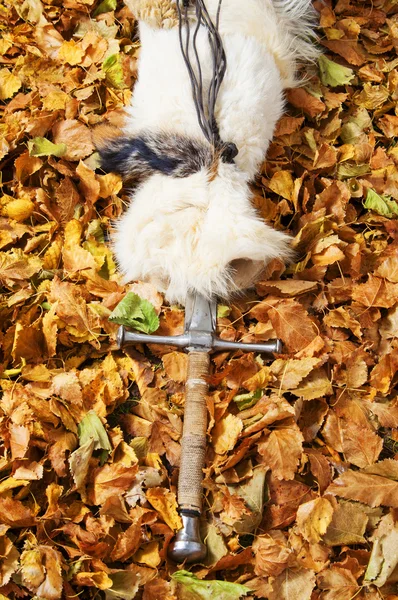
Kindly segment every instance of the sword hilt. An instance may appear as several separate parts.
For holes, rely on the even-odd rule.
[[[250,352],[256,352],[269,354],[282,352],[282,342],[278,339],[263,343],[246,343],[223,340],[208,332],[197,332],[199,331],[187,332],[178,336],[171,336],[151,335],[127,331],[125,327],[121,326],[118,331],[117,338],[118,347],[121,348],[139,343],[150,344],[155,344],[175,346],[181,348],[192,349],[204,351],[229,351],[240,350]]]

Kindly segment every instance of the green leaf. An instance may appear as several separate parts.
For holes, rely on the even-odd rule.
[[[127,86],[124,80],[124,76],[122,62],[122,56],[118,53],[110,56],[102,63],[102,68],[105,73],[106,77],[106,81],[113,87],[117,89],[123,89],[127,87]]]
[[[371,189],[368,189],[366,199],[364,203],[364,207],[372,210],[382,216],[390,218],[396,217],[398,214],[398,203],[389,197],[385,196],[381,196]]]
[[[110,12],[116,9],[117,4],[117,0],[103,0],[96,9],[93,14],[93,18],[101,14],[105,13]]]
[[[29,141],[28,142],[28,147],[30,156],[40,157],[41,156],[53,156],[60,157],[66,153],[67,147],[65,143],[55,144],[46,138],[40,137],[36,137]]]
[[[334,87],[349,84],[355,75],[352,69],[348,68],[328,59],[324,55],[320,55],[318,62],[320,71],[320,78],[323,85]]]
[[[172,576],[172,579],[179,584],[178,597],[182,600],[238,600],[243,596],[247,595],[250,591],[247,587],[241,585],[223,581],[213,580],[200,580],[193,574],[184,570],[175,572]]]
[[[92,441],[94,442],[93,450],[102,450],[101,457],[101,463],[103,464],[112,448],[110,444],[108,436],[104,427],[100,419],[95,412],[96,411],[91,410],[85,416],[78,426],[79,446],[82,447]]]
[[[245,410],[255,405],[261,397],[263,392],[260,388],[254,392],[236,395],[233,399],[237,406],[240,412],[241,411]]]
[[[109,320],[116,323],[127,326],[142,332],[149,334],[155,332],[159,327],[159,319],[152,304],[146,300],[141,298],[136,294],[130,292],[125,297],[116,307],[109,317]]]

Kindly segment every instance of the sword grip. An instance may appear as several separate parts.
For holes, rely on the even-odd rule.
[[[206,397],[208,390],[208,379],[210,358],[207,352],[191,351],[188,356],[188,374],[186,385],[183,432],[178,488],[178,500],[182,514],[186,511],[200,513],[202,506],[202,484],[206,445],[207,416]]]

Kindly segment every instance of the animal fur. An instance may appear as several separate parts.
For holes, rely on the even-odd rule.
[[[233,164],[227,164],[215,155],[199,127],[186,68],[181,55],[175,19],[175,4],[167,0],[129,0],[129,6],[140,19],[141,50],[138,77],[122,138],[112,139],[101,147],[104,168],[120,171],[128,181],[138,182],[128,209],[118,222],[114,242],[115,253],[121,270],[128,281],[141,280],[153,282],[170,302],[183,302],[188,291],[195,290],[203,294],[227,297],[239,289],[252,284],[256,273],[273,258],[290,259],[289,237],[265,224],[251,205],[250,184],[263,161],[276,124],[284,109],[283,90],[296,84],[297,62],[313,60],[318,53],[310,39],[313,29],[313,14],[310,0],[223,0],[220,19],[220,29],[228,64],[216,105],[216,117],[222,141],[235,143],[239,151]],[[212,68],[207,31],[202,27],[198,36],[198,46],[205,86],[210,80]],[[206,4],[214,21],[219,0],[207,0]]]

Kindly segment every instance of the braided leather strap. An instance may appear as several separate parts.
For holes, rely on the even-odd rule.
[[[200,512],[202,505],[202,484],[206,445],[207,416],[206,397],[208,389],[207,379],[209,372],[209,355],[205,352],[190,352],[188,356],[188,375],[186,387],[183,434],[178,489],[178,502],[182,511],[191,511]]]

